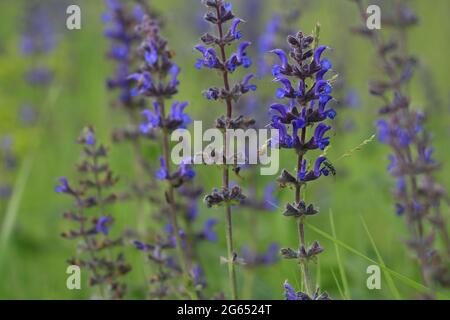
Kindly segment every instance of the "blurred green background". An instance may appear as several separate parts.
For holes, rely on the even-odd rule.
[[[103,35],[101,15],[106,9],[103,0],[70,1],[82,8],[82,30],[65,30],[65,5],[56,6],[52,15],[55,29],[58,33],[58,47],[49,56],[38,58],[54,70],[55,76],[51,87],[43,89],[30,88],[23,80],[23,74],[35,61],[20,53],[21,31],[26,20],[24,5],[26,1],[2,0],[0,4],[0,137],[12,137],[12,151],[17,158],[16,168],[12,172],[1,168],[2,180],[13,186],[11,196],[0,198],[0,299],[59,299],[90,298],[89,288],[71,291],[66,288],[66,259],[74,254],[75,244],[59,237],[68,225],[62,218],[62,213],[73,205],[69,199],[55,194],[54,189],[59,176],[76,177],[74,164],[79,158],[80,147],[73,142],[85,124],[95,125],[99,139],[111,147],[111,166],[122,179],[118,187],[124,186],[133,176],[131,148],[125,144],[113,145],[110,138],[112,129],[126,123],[124,114],[109,107],[116,95],[106,90],[105,81],[114,71],[114,64],[105,57],[109,44]],[[390,299],[394,297],[383,272],[382,290],[368,290],[366,286],[366,268],[373,263],[356,253],[380,261],[363,224],[364,220],[386,266],[407,278],[392,277],[402,298],[414,298],[419,292],[415,285],[421,281],[413,256],[405,248],[406,230],[403,219],[396,216],[390,192],[394,182],[386,171],[388,148],[375,140],[350,156],[335,162],[338,176],[311,184],[307,191],[308,199],[315,202],[321,210],[319,215],[309,220],[312,226],[331,235],[330,212],[333,213],[337,243],[308,227],[306,235],[309,241],[317,239],[326,250],[320,257],[318,277],[322,288],[337,300],[343,298],[338,286],[344,287],[340,270],[345,270],[347,281],[347,299]],[[379,102],[367,94],[368,80],[381,77],[370,42],[350,33],[349,28],[360,23],[355,4],[345,0],[285,1],[265,1],[260,11],[248,10],[249,0],[234,1],[235,11],[248,22],[246,26],[263,33],[265,24],[275,10],[300,9],[301,15],[293,27],[310,33],[317,21],[321,23],[321,41],[334,49],[328,56],[345,83],[345,90],[354,90],[361,100],[357,108],[341,107],[338,117],[339,129],[334,136],[329,156],[332,161],[374,134]],[[448,145],[450,130],[450,64],[449,60],[450,2],[446,0],[424,1],[408,1],[421,21],[409,34],[408,48],[421,61],[409,90],[413,107],[428,112],[427,128],[432,131],[436,157],[443,165],[437,180],[449,188],[450,171]],[[176,99],[190,101],[188,111],[194,119],[210,125],[223,110],[219,105],[206,101],[201,94],[202,90],[217,82],[217,78],[193,67],[197,55],[192,48],[198,43],[199,31],[198,21],[204,9],[199,1],[152,0],[151,4],[161,13],[166,22],[162,32],[176,53],[175,59],[182,69],[180,91]],[[296,223],[283,217],[280,211],[249,213],[246,208],[233,213],[236,247],[249,243],[249,227],[257,220],[258,245],[262,251],[272,241],[284,246],[295,246],[297,242]],[[283,282],[288,279],[291,284],[300,287],[300,275],[296,262],[280,260],[277,264],[249,271],[240,267],[238,273],[239,288],[244,298],[283,299]],[[202,244],[201,257],[209,284],[208,291],[211,295],[227,287],[227,269],[219,261],[219,255],[226,255],[222,209],[208,210],[201,202],[199,215],[203,218],[213,215],[221,219],[217,228],[219,242]],[[131,291],[126,298],[143,298],[146,280],[142,255],[129,245],[126,255],[134,270],[125,277]],[[111,207],[118,220],[115,230],[136,227],[137,207],[131,201]],[[198,181],[207,191],[218,185],[221,176],[218,169],[197,167]],[[35,125],[25,125],[21,119],[20,107],[29,101],[36,105],[39,113]],[[276,87],[268,76],[256,81],[262,95],[272,95]],[[281,165],[290,169],[295,165],[288,153],[282,152]],[[292,198],[292,191],[282,190],[275,193],[282,203]],[[263,186],[276,177],[258,177],[258,185]],[[257,112],[266,114],[268,105],[260,105]],[[147,155],[156,162],[157,156],[154,150]],[[254,277],[253,286],[247,287],[250,275]],[[336,257],[336,244],[339,249],[340,259]],[[449,207],[443,207],[448,219]]]

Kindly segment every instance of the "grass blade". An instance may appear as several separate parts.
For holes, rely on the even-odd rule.
[[[362,216],[360,216],[363,226],[368,236],[374,250],[377,256],[378,261],[381,266],[386,267],[386,266],[382,257],[370,232],[364,219]],[[400,300],[401,298],[400,294],[389,272],[384,271],[384,275],[385,275],[388,286],[393,295],[396,300]]]
[[[314,231],[322,236],[327,239],[336,243],[340,246],[351,252],[356,255],[374,264],[378,264],[376,261],[367,256],[329,234],[314,226],[306,222],[305,225],[310,229]],[[385,266],[380,266],[381,270],[388,272],[400,281],[409,286],[421,292],[427,293],[431,290],[424,285],[401,274]],[[438,292],[436,294],[438,298],[450,299],[450,295],[446,293]]]
[[[334,279],[339,292],[339,293],[344,300],[346,300],[346,297],[344,293],[337,277],[333,269],[331,269],[331,272]]]
[[[0,240],[0,262],[3,261],[3,257],[11,234],[14,225],[17,218],[20,202],[31,170],[32,164],[32,158],[30,157],[25,159],[23,164],[20,169],[18,177],[14,186],[13,193],[8,203],[5,213],[3,222],[1,227]]]
[[[342,280],[344,294],[343,295],[344,299],[351,299],[351,297],[347,278],[344,266],[343,265],[340,253],[338,244],[334,243],[337,261],[341,278],[341,282]],[[337,239],[334,218],[332,210],[330,210],[330,223],[333,237]]]

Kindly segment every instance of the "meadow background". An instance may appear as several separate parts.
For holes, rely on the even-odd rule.
[[[55,78],[48,89],[33,89],[24,83],[23,74],[35,61],[20,54],[20,43],[25,17],[24,1],[2,0],[0,4],[0,140],[10,136],[17,165],[12,171],[4,166],[0,169],[1,182],[12,186],[11,194],[0,197],[0,299],[70,299],[91,297],[88,289],[69,291],[66,287],[66,260],[74,253],[74,242],[61,239],[60,233],[67,228],[67,222],[62,219],[62,213],[71,207],[71,200],[56,194],[54,188],[59,176],[75,177],[74,163],[79,159],[80,147],[73,142],[86,124],[95,126],[99,139],[111,147],[111,166],[121,178],[118,188],[123,187],[133,176],[131,148],[125,144],[112,145],[111,131],[125,122],[123,113],[111,108],[110,103],[116,96],[106,90],[105,81],[114,71],[114,64],[106,58],[109,42],[104,38],[101,17],[106,8],[102,0],[70,1],[82,8],[82,30],[66,31],[64,1],[50,1],[55,4],[51,18],[58,37],[58,46],[49,56],[38,58],[54,70]],[[306,235],[309,240],[317,239],[326,250],[320,257],[318,276],[322,287],[334,298],[370,299],[415,298],[420,291],[420,278],[417,266],[404,244],[406,231],[403,219],[396,216],[390,192],[394,182],[386,171],[388,148],[375,140],[359,151],[334,163],[337,170],[336,177],[311,184],[307,191],[308,195],[321,209],[320,214],[310,219]],[[249,6],[259,1],[234,1],[236,12],[248,22],[243,31],[250,27],[262,33],[271,13],[277,10],[300,9],[301,14],[294,27],[310,33],[317,21],[321,23],[321,41],[334,49],[328,56],[345,83],[343,96],[350,92],[356,93],[359,101],[352,108],[342,105],[338,111],[339,127],[328,155],[332,161],[374,135],[379,101],[368,95],[368,80],[380,77],[372,48],[367,40],[350,34],[349,28],[360,23],[355,5],[347,0],[283,1],[264,1],[259,10]],[[432,131],[436,157],[443,165],[437,180],[450,188],[449,142],[450,134],[450,44],[447,40],[450,32],[450,2],[446,0],[423,1],[408,1],[421,21],[409,33],[408,49],[421,61],[409,90],[413,107],[425,110],[428,114],[427,127]],[[199,1],[152,0],[151,4],[163,15],[166,22],[162,32],[176,54],[175,60],[182,69],[180,91],[176,99],[190,101],[188,110],[194,120],[203,120],[205,127],[224,111],[219,104],[207,102],[200,92],[217,80],[194,67],[197,55],[192,49],[198,42],[202,26],[198,23],[204,10]],[[237,248],[249,242],[250,228],[257,222],[258,247],[262,250],[272,241],[284,246],[295,246],[297,239],[295,224],[282,216],[280,210],[250,214],[245,208],[234,212],[235,244]],[[282,299],[285,279],[299,288],[300,274],[294,261],[280,260],[277,264],[248,271],[244,268],[238,268],[238,282],[242,298],[269,299]],[[202,244],[202,259],[209,282],[208,292],[214,293],[227,288],[227,266],[220,265],[218,256],[226,254],[223,223],[216,228],[219,236],[218,242]],[[145,298],[146,273],[142,255],[129,245],[125,253],[134,270],[125,277],[130,289],[127,298]],[[383,272],[382,290],[368,290],[366,286],[366,268],[373,263],[366,258],[373,259],[398,273],[390,284]],[[111,207],[118,221],[115,230],[136,227],[137,205],[126,202]],[[220,179],[220,171],[212,168],[197,167],[198,180],[205,190],[211,190]],[[39,112],[34,124],[24,123],[20,110],[24,103],[33,103]],[[269,75],[256,81],[260,94],[272,95],[276,88]],[[209,210],[201,202],[200,217],[214,216],[223,219],[223,210]],[[282,190],[275,193],[281,203],[292,197],[292,191]],[[293,168],[293,161],[282,152],[281,166]],[[276,177],[258,176],[257,185],[262,187]],[[267,113],[268,105],[260,105],[256,111],[262,114]],[[157,150],[148,150],[148,157],[157,160]],[[248,287],[249,277],[253,277],[253,285]],[[448,220],[449,207],[443,207]]]

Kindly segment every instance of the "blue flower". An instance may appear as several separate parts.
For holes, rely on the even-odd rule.
[[[156,128],[161,125],[161,121],[160,108],[158,102],[155,101],[153,102],[154,112],[151,111],[147,109],[145,110],[141,113],[145,118],[145,122],[143,122],[140,126],[140,130],[143,134],[147,134],[151,129]]]
[[[209,218],[204,224],[204,225],[203,229],[201,233],[202,237],[209,241],[213,242],[217,241],[217,235],[215,231],[213,230],[214,226],[218,223],[218,220],[215,218]]]
[[[396,156],[395,156],[391,154],[389,155],[388,156],[389,161],[390,159],[390,163],[387,168],[391,173],[395,170],[398,164]]]
[[[319,113],[324,113],[326,105],[329,104],[327,103],[333,99],[334,98],[330,95],[322,95],[319,97],[319,101],[318,108]]]
[[[284,148],[292,148],[293,144],[293,141],[291,136],[287,133],[287,130],[284,124],[277,122],[275,122],[270,125],[275,129],[278,129],[278,137],[279,141],[278,144],[274,143],[276,141],[272,140],[272,144],[271,146],[275,148],[280,146]]]
[[[284,296],[285,296],[285,300],[327,300],[329,299],[327,294],[325,293],[319,296],[318,293],[314,294],[313,298],[310,297],[306,294],[300,291],[296,292],[292,286],[286,280],[284,284],[285,293]]]
[[[191,167],[191,159],[189,158],[187,158],[182,160],[179,166],[179,170],[178,171],[181,178],[189,180],[195,177],[196,173],[195,172]]]
[[[291,122],[293,129],[293,138],[295,139],[294,143],[295,145],[295,142],[299,142],[300,141],[298,137],[298,130],[306,127],[306,121],[301,117],[299,117]]]
[[[137,22],[141,23],[145,15],[145,13],[141,5],[138,4],[134,6],[133,11],[133,15]]]
[[[153,246],[146,244],[142,242],[135,240],[137,241],[133,241],[133,243],[138,250],[144,251],[148,251],[152,249],[153,247]]]
[[[396,132],[398,141],[401,147],[408,147],[412,140],[412,138],[410,134],[407,129],[401,128],[397,128]]]
[[[390,136],[390,131],[389,126],[386,120],[380,119],[377,123],[378,139],[379,137],[380,142],[386,144],[389,142]]]
[[[203,92],[203,95],[209,100],[215,100],[219,99],[220,93],[219,89],[215,88],[208,88],[207,90]]]
[[[327,124],[321,123],[316,127],[314,135],[314,140],[315,144],[320,148],[318,149],[324,150],[329,144],[330,137],[323,137],[325,133],[331,129],[331,126],[329,126],[325,125]]]
[[[172,224],[170,223],[169,223],[165,225],[164,230],[167,234],[168,236],[169,244],[173,247],[177,246],[176,245],[176,240],[174,228]],[[182,240],[184,239],[186,235],[183,229],[179,229],[178,232],[179,235]],[[182,241],[181,246],[183,247],[185,246],[184,241]]]
[[[196,286],[202,286],[202,287],[206,285],[206,281],[203,278],[203,273],[201,268],[199,265],[195,265],[190,270],[192,275],[193,281]]]
[[[281,65],[279,65],[275,64],[272,69],[272,72],[273,76],[278,76],[280,73],[285,72],[288,66],[288,59],[286,54],[283,50],[279,49],[275,49],[271,51],[271,52],[275,54],[279,57]]]
[[[156,173],[156,178],[160,180],[164,180],[168,178],[168,174],[166,162],[164,158],[164,157],[161,156],[160,159],[160,168]]]
[[[360,107],[361,103],[361,100],[359,95],[357,91],[353,89],[352,89],[348,91],[344,100],[345,104],[346,105],[352,108],[356,108]]]
[[[152,42],[154,41],[150,41],[148,44],[148,48],[146,48],[144,56],[145,60],[149,66],[154,66],[158,60],[158,53],[154,43]]]
[[[71,189],[68,182],[67,178],[63,177],[62,177],[60,178],[59,179],[60,185],[56,187],[55,188],[55,192],[60,193],[66,193],[70,192]]]
[[[405,208],[402,204],[398,203],[395,204],[396,208],[396,215],[399,216],[403,215],[404,211],[405,213]]]
[[[99,233],[103,233],[104,235],[108,235],[109,233],[109,226],[112,221],[112,219],[111,217],[103,216],[97,220],[96,227],[96,232]]]
[[[436,162],[433,158],[432,160],[432,155],[434,151],[434,149],[432,148],[426,148],[424,151],[424,159],[426,164],[435,164]]]
[[[320,97],[323,96],[327,97],[332,91],[332,87],[329,85],[328,81],[322,80],[320,80],[316,82],[315,88],[315,92],[316,96]]]
[[[233,7],[232,4],[233,3],[224,3],[224,4],[223,8],[227,11],[231,11]]]
[[[326,58],[322,60],[320,64],[321,64],[321,69],[316,75],[316,81],[323,80],[324,75],[332,68],[332,66],[331,62],[327,59]]]
[[[95,145],[96,141],[94,133],[92,131],[88,131],[86,134],[85,139],[87,145]]]
[[[202,66],[212,69],[212,68],[216,68],[221,65],[214,48],[206,48],[206,47],[202,45],[198,45],[194,47],[194,48],[199,51],[203,55],[203,59],[198,59],[198,63],[194,66],[198,69],[201,69]]]
[[[176,87],[179,85],[178,76],[180,72],[180,68],[175,64],[174,63],[169,71],[170,76],[171,74],[170,86],[172,87]]]
[[[297,294],[292,286],[286,280],[284,283],[285,295],[285,299],[288,300],[298,300],[298,298]]]
[[[288,120],[287,117],[287,108],[285,105],[277,103],[273,103],[269,108],[278,112],[280,114],[278,115],[273,115],[273,121],[276,122],[280,121],[285,122]]]
[[[279,257],[279,245],[276,243],[271,243],[268,247],[266,252],[261,255],[260,258],[262,264],[267,265],[272,264],[278,261]]]
[[[271,18],[266,25],[265,29],[258,41],[258,52],[259,50],[258,67],[259,75],[263,76],[270,70],[270,66],[266,63],[266,54],[274,47],[277,37],[277,32],[279,31],[281,23],[281,17],[278,13],[274,13]],[[278,75],[280,71],[275,72],[274,76]]]
[[[180,124],[177,128],[185,128],[187,124],[191,123],[191,119],[190,119],[189,115],[183,112],[186,107],[187,107],[188,103],[186,102],[178,103],[180,102],[174,102],[172,105],[168,116],[169,120],[180,122]]]
[[[237,67],[242,65],[245,69],[246,68],[250,67],[252,62],[250,58],[247,55],[245,51],[246,49],[251,43],[247,41],[240,43],[237,49],[237,52],[231,55],[226,64],[227,70],[231,72],[235,71]]]
[[[302,181],[304,181],[306,177],[307,171],[307,163],[306,159],[303,159],[302,162],[300,170],[298,173],[298,178]]]
[[[154,86],[153,80],[151,74],[148,72],[144,72],[142,73],[137,73],[129,75],[127,78],[128,81],[136,81],[138,85],[139,86],[133,89],[132,88],[131,94],[132,96],[136,96],[140,94],[144,94],[152,90]]]
[[[110,53],[109,53],[111,57],[117,60],[124,60],[128,58],[129,50],[130,49],[126,46],[122,45],[113,45],[111,48]]]
[[[242,23],[242,20],[238,18],[235,18],[231,26],[230,31],[231,35],[233,35],[236,40],[238,40],[242,38],[242,32],[238,30],[237,29],[238,26],[241,21]]]
[[[313,58],[316,63],[321,64],[321,56],[324,51],[329,47],[325,46],[319,46],[314,52],[314,56]]]
[[[296,97],[300,96],[303,94],[299,91],[295,91],[289,79],[285,77],[281,76],[277,76],[273,81],[282,83],[284,87],[285,88],[279,88],[276,90],[276,94],[277,98],[281,99],[285,97],[293,98]]]
[[[249,81],[255,76],[252,74],[248,74],[248,75],[244,77],[241,83],[241,87],[242,87],[241,91],[243,94],[248,92],[249,91],[256,91],[257,87],[257,86],[253,84],[249,84]]]
[[[322,164],[327,160],[326,157],[322,156],[321,156],[316,160],[314,168],[314,173],[316,177],[320,177],[323,173],[324,176],[328,176],[329,174],[329,172],[327,168],[325,167],[321,167]]]

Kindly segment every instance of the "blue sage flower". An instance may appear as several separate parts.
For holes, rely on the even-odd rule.
[[[112,221],[112,218],[107,216],[102,216],[97,220],[96,227],[96,231],[105,235],[108,235],[110,226],[109,226]]]
[[[243,66],[244,68],[248,68],[250,67],[252,63],[251,59],[247,56],[246,51],[247,48],[251,43],[247,41],[240,43],[237,49],[237,52],[232,54],[226,63],[226,67],[229,72],[233,72],[238,68],[236,67]]]
[[[330,137],[324,135],[333,128],[324,122],[336,118],[336,111],[328,106],[329,102],[333,100],[331,82],[328,78],[328,73],[332,68],[331,62],[322,56],[327,48],[326,46],[319,46],[313,49],[314,36],[306,36],[301,31],[296,34],[288,36],[287,41],[290,48],[289,55],[283,49],[275,49],[270,51],[277,56],[280,62],[272,67],[272,73],[275,77],[274,81],[280,83],[283,87],[276,89],[276,97],[281,100],[286,99],[287,103],[277,103],[270,105],[269,109],[272,114],[271,127],[278,130],[278,137],[271,140],[271,147],[287,149],[293,149],[293,154],[296,158],[297,170],[296,175],[284,169],[277,180],[282,188],[288,186],[295,188],[295,202],[287,203],[283,215],[287,217],[304,217],[314,215],[318,213],[312,204],[306,204],[302,197],[301,189],[304,185],[321,177],[335,174],[335,169],[326,157],[320,155],[314,160],[309,160],[308,153],[315,149],[324,150],[330,145]],[[328,297],[324,292],[321,296],[318,291],[314,292],[311,276],[307,267],[309,260],[324,251],[316,240],[308,248],[303,235],[301,235],[299,249],[281,248],[282,256],[287,259],[298,259],[306,286],[306,293],[296,292],[286,281],[285,286],[286,298],[290,300],[308,300]],[[306,140],[308,130],[314,130],[311,139]],[[300,226],[296,227],[303,231],[303,220],[299,220]],[[314,163],[312,169],[307,165]]]

